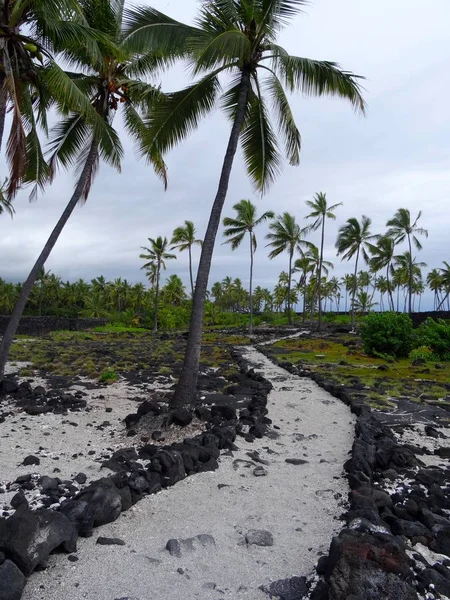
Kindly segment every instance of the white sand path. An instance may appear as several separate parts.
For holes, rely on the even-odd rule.
[[[92,539],[79,539],[78,562],[70,562],[65,555],[54,555],[49,558],[47,570],[31,575],[22,600],[111,600],[128,598],[135,600],[184,600],[226,598],[254,600],[267,600],[268,596],[257,588],[273,580],[311,573],[319,555],[327,551],[332,537],[343,526],[338,517],[343,511],[342,502],[348,494],[347,482],[342,476],[342,468],[353,442],[354,420],[348,408],[312,382],[290,374],[275,365],[251,346],[244,349],[246,359],[274,384],[274,388],[269,397],[269,416],[279,428],[277,439],[264,438],[251,444],[238,437],[239,451],[221,458],[217,472],[194,475],[168,489],[144,499],[113,523],[95,530]],[[164,545],[171,538],[185,538],[204,533],[215,538],[215,547],[198,549],[179,558],[170,556]],[[273,533],[274,545],[269,547],[239,545],[249,529],[265,529]],[[253,475],[254,466],[235,460],[250,461],[247,452],[256,450],[267,461],[267,476],[257,477]],[[119,537],[125,541],[125,546],[100,546],[95,544],[98,536]],[[298,466],[286,463],[285,458],[300,458],[309,462]]]

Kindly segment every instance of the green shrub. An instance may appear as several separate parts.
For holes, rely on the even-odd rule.
[[[397,358],[408,357],[414,345],[414,335],[412,322],[410,318],[407,314],[399,314],[391,312],[384,313],[371,313],[367,316],[365,321],[361,326],[361,335],[364,351],[370,356],[391,356]]]
[[[100,374],[99,381],[101,383],[105,383],[105,384],[117,382],[118,376],[116,372],[112,369],[106,369]]]
[[[418,328],[418,340],[421,346],[427,346],[431,351],[437,360],[441,360],[450,361],[450,322],[440,319],[436,321],[430,318]]]
[[[409,357],[412,361],[419,360],[423,360],[427,362],[434,360],[434,355],[432,351],[429,347],[425,346],[420,346],[410,352]]]

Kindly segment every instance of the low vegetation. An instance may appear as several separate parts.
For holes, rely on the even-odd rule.
[[[57,331],[36,339],[26,339],[18,338],[12,347],[10,360],[31,363],[20,371],[20,377],[29,377],[35,372],[71,378],[79,376],[86,377],[104,383],[114,383],[120,376],[135,372],[145,372],[150,378],[162,375],[177,377],[181,367],[186,340],[180,335],[156,336],[144,329],[106,326],[92,331],[82,332]],[[209,333],[204,336],[200,370],[216,367],[218,376],[230,377],[237,369],[230,355],[230,345],[245,343],[249,339],[244,336],[233,334]]]
[[[349,334],[324,337],[314,336],[303,338],[283,340],[265,347],[265,352],[277,362],[288,361],[299,367],[323,374],[326,378],[334,383],[348,387],[352,393],[365,397],[372,407],[381,408],[394,407],[393,398],[407,397],[414,401],[442,402],[450,407],[450,362],[425,361],[433,355],[428,349],[420,348],[411,352],[410,356],[398,359],[369,356],[364,350],[362,342],[356,335]],[[421,360],[417,360],[419,350]]]

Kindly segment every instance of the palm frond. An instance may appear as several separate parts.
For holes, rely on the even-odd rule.
[[[280,46],[272,45],[272,49],[274,53],[273,64],[273,69],[291,92],[299,91],[310,96],[321,96],[325,95],[342,97],[349,100],[355,109],[364,113],[366,105],[362,95],[362,89],[358,81],[363,78],[350,72],[342,70],[337,63],[328,61],[320,61],[289,55]]]
[[[46,161],[43,154],[35,123],[34,123],[26,138],[26,168],[23,179],[23,184],[32,183],[34,184],[29,197],[30,201],[36,200],[39,188],[42,192],[50,179],[50,166]]]
[[[243,130],[241,134],[241,141],[245,160],[247,167],[247,171],[254,184],[256,189],[264,193],[273,181],[281,169],[280,155],[278,149],[276,137],[270,123],[270,118],[263,99],[258,88],[258,92],[253,98],[251,102],[248,116],[244,124]]]
[[[198,74],[205,71],[219,67],[231,62],[236,64],[241,67],[250,60],[252,48],[248,37],[238,29],[222,31],[219,35],[207,36],[197,36],[189,41],[189,47],[192,54],[191,64],[193,74]]]
[[[215,71],[214,73],[205,77],[193,85],[188,87],[183,90],[169,94],[156,103],[148,119],[148,131],[144,142],[149,149],[157,148],[162,155],[188,136],[198,126],[200,118],[211,112],[215,104],[220,91],[220,84]]]
[[[134,140],[138,145],[138,152],[140,156],[145,158],[152,166],[156,174],[163,182],[164,188],[167,189],[168,182],[167,177],[167,167],[161,155],[155,147],[149,149],[142,143],[147,131],[145,124],[142,118],[131,102],[126,102],[124,105],[124,125],[127,132]]]
[[[296,124],[286,95],[279,78],[274,74],[265,82],[272,99],[272,105],[276,115],[280,134],[284,140],[286,156],[290,164],[294,166],[299,164],[300,160],[301,140],[301,136]]]
[[[124,47],[132,50],[135,54],[155,51],[160,52],[167,57],[181,57],[186,55],[188,51],[187,45],[188,40],[199,33],[198,29],[179,22],[148,6],[124,9]]]
[[[50,157],[49,161],[52,177],[54,176],[58,167],[59,163],[66,169],[71,165],[75,164],[77,158],[85,146],[85,141],[89,132],[89,127],[79,113],[74,113],[58,122],[53,128],[50,141],[48,146],[48,150]]]

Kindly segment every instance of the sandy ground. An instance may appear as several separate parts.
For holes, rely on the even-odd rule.
[[[310,381],[293,376],[276,366],[252,347],[244,349],[248,358],[275,386],[269,397],[269,415],[280,429],[276,438],[265,438],[250,444],[239,438],[237,442],[240,449],[231,456],[222,456],[219,471],[193,476],[158,494],[147,497],[112,524],[96,529],[92,538],[79,540],[78,562],[70,562],[66,556],[51,555],[46,570],[31,575],[22,600],[88,599],[93,600],[184,600],[224,598],[255,600],[269,598],[258,587],[273,580],[311,573],[319,555],[327,551],[332,537],[343,525],[339,520],[348,491],[346,480],[342,476],[342,466],[348,456],[353,440],[354,421],[348,408]],[[170,538],[186,538],[206,533],[214,537],[216,546],[196,549],[176,559],[164,547]],[[272,532],[274,543],[271,547],[248,546],[242,541],[250,529],[263,529]],[[246,453],[257,450],[268,463],[266,476],[257,477],[252,473],[256,465]],[[96,546],[97,536],[118,537],[126,541],[124,546]],[[302,465],[287,464],[285,458],[300,458],[309,462]],[[72,432],[70,428],[71,449],[83,438],[81,426],[78,430],[79,441],[72,444]]]
[[[83,386],[83,382],[72,387],[82,390],[88,402],[89,410],[71,411],[66,415],[56,415],[51,413],[35,416],[31,416],[16,410],[14,416],[9,416],[0,426],[0,492],[5,484],[15,480],[17,476],[29,473],[59,477],[63,480],[73,478],[77,473],[84,472],[88,477],[88,481],[107,475],[110,471],[100,467],[101,463],[117,448],[132,445],[133,441],[125,438],[125,428],[123,420],[128,413],[136,412],[139,403],[149,395],[145,392],[153,390],[163,390],[165,385],[156,383],[151,386],[133,386],[122,379],[117,382],[99,389],[89,389]],[[33,466],[23,466],[22,461],[29,455],[38,457],[41,465]],[[15,492],[0,495],[0,511],[14,493]],[[40,385],[47,387],[45,378],[33,377],[33,386]],[[9,371],[17,371],[17,366],[9,366]]]

